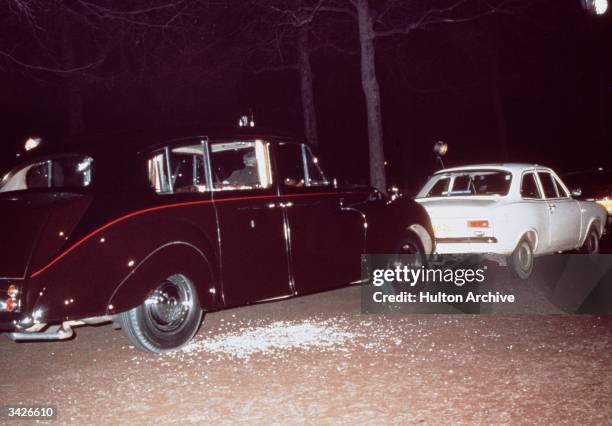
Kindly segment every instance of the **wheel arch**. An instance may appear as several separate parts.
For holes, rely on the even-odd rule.
[[[173,241],[162,245],[153,250],[137,264],[133,267],[132,271],[119,282],[110,296],[107,305],[107,314],[113,314],[129,310],[143,303],[151,291],[155,288],[159,281],[175,274],[180,274],[192,281],[198,292],[199,305],[205,310],[209,310],[219,304],[219,297],[221,293],[215,275],[210,255],[191,243],[183,241]]]
[[[433,230],[429,216],[425,208],[413,200],[403,197],[391,202],[369,206],[362,210],[367,219],[366,253],[392,253],[395,244],[404,232],[409,232],[417,237],[425,249],[429,248],[433,251],[435,243]]]
[[[521,240],[526,239],[530,245],[532,250],[535,254],[539,246],[539,234],[535,229],[531,228],[523,231],[519,233],[519,237],[515,240],[511,250],[513,250],[517,247]]]
[[[587,237],[590,230],[590,229],[594,227],[597,233],[599,239],[600,238],[601,238],[603,234],[603,226],[600,221],[599,218],[592,218],[589,222],[585,229],[585,231],[584,235],[581,239],[579,246],[582,246],[586,240]]]
[[[425,254],[428,256],[432,254],[434,250],[434,240],[433,238],[423,225],[418,223],[413,224],[408,226],[406,230],[413,233],[418,237],[421,242],[422,246],[425,251]]]

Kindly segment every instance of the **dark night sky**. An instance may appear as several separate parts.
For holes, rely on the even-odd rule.
[[[381,89],[386,155],[390,182],[413,188],[420,185],[433,166],[432,144],[439,139],[449,143],[448,165],[504,160],[501,140],[507,140],[508,160],[536,162],[567,170],[610,165],[608,144],[611,137],[612,76],[610,55],[612,46],[611,13],[602,18],[587,15],[576,0],[543,1],[524,16],[492,16],[462,24],[441,25],[405,36],[377,41],[377,72]],[[240,114],[252,109],[259,125],[302,136],[300,87],[295,70],[252,74],[247,67],[232,66],[219,72],[203,72],[201,78],[184,78],[181,68],[154,82],[126,78],[112,85],[90,82],[84,92],[86,133],[125,131],[149,127],[228,125],[234,126]],[[359,57],[323,48],[312,56],[321,157],[329,174],[354,181],[366,181],[368,174],[365,108],[360,80]],[[14,157],[14,145],[28,134],[67,133],[65,98],[57,77],[27,71],[7,62],[0,62],[0,112],[2,116],[2,163]],[[225,55],[235,54],[230,43],[238,42],[228,37],[207,53],[207,63],[225,63]],[[356,30],[346,34],[348,44],[356,40]]]

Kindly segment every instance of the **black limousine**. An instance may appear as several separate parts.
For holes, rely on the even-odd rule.
[[[426,256],[433,251],[433,232],[425,210],[409,198],[391,199],[369,186],[339,185],[327,178],[309,147],[298,141],[279,137],[241,135],[237,137],[191,137],[173,140],[143,149],[98,148],[79,152],[49,152],[30,155],[6,174],[0,183],[0,242],[4,252],[0,259],[0,331],[13,340],[53,340],[71,338],[75,326],[113,321],[120,326],[131,342],[144,351],[158,352],[174,350],[189,341],[197,331],[205,312],[321,291],[360,282],[362,253],[411,253]]]

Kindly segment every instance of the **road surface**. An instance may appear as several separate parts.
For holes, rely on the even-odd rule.
[[[330,292],[209,314],[194,342],[182,351],[162,356],[143,353],[132,347],[120,332],[109,325],[78,328],[75,340],[45,343],[16,343],[0,338],[0,399],[3,404],[55,404],[58,409],[58,423],[89,424],[181,424],[209,422],[215,424],[418,424],[562,423],[607,424],[612,415],[612,316],[361,315],[359,287],[351,287]]]

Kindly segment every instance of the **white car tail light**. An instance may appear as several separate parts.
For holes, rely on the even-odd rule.
[[[467,227],[470,228],[489,228],[489,221],[487,220],[468,220],[467,223]]]

